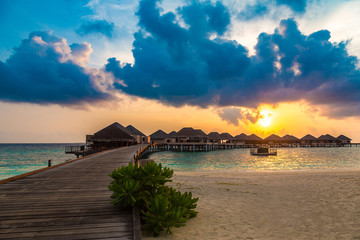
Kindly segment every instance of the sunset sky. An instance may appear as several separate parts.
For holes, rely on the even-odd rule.
[[[291,134],[300,138],[309,133],[316,137],[328,133],[336,137],[343,134],[360,143],[360,27],[360,1],[356,0],[234,0],[212,1],[101,0],[85,1],[55,0],[1,0],[0,8],[0,143],[85,142],[85,134],[91,134],[114,122],[118,122],[125,126],[131,124],[147,135],[159,129],[168,132],[186,127],[200,128],[207,133],[214,131],[227,132],[233,135],[254,133],[262,137],[275,133],[281,136]]]

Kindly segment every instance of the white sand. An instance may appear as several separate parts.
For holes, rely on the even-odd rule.
[[[198,217],[188,220],[186,227],[175,228],[173,235],[162,235],[156,238],[143,235],[143,239],[266,239],[327,239],[360,239],[360,170],[333,170],[315,171],[260,172],[175,172],[172,185],[182,191],[191,191],[199,200],[197,210],[199,212]]]

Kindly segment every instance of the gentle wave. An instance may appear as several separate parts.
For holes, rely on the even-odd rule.
[[[154,159],[155,161],[163,164],[163,166],[169,167],[175,170],[188,171],[237,170],[253,170],[257,171],[276,170],[298,170],[321,169],[357,168],[360,168],[360,147],[335,147],[331,148],[278,148],[278,156],[256,156],[250,155],[250,149],[243,149],[221,150],[209,152],[158,152],[150,154],[146,158]]]

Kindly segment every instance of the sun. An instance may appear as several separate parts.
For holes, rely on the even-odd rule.
[[[272,119],[272,112],[267,110],[262,110],[261,109],[259,118],[258,123],[264,127],[269,127],[271,125]]]

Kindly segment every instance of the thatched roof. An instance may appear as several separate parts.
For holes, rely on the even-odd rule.
[[[264,139],[265,140],[275,141],[273,140],[277,141],[282,140],[282,138],[280,136],[273,134],[271,135]]]
[[[225,140],[229,140],[233,138],[233,136],[228,133],[221,133],[220,136]]]
[[[95,133],[94,134],[92,138],[92,140],[105,141],[130,141],[135,139],[129,134],[127,129],[120,124],[116,122]]]
[[[341,140],[343,141],[343,140],[347,141],[351,141],[351,139],[343,135],[338,136],[336,139]]]
[[[184,127],[175,134],[176,137],[189,137],[194,135],[195,134],[195,130],[193,128],[189,127]]]
[[[289,141],[295,141],[300,140],[298,138],[292,135],[286,134],[288,135],[283,136],[282,139],[282,140]]]
[[[147,136],[141,132],[137,129],[131,125],[128,125],[126,128],[131,135],[134,135]]]
[[[185,127],[178,131],[174,136],[177,137],[205,137],[207,136],[202,130],[198,129],[196,130],[190,127]]]
[[[203,137],[207,137],[206,133],[205,133],[200,129],[195,129],[195,134],[196,132],[197,136]]]
[[[208,137],[208,139],[217,140],[222,140],[223,139],[219,133],[217,132],[212,132],[207,135]]]
[[[332,141],[336,140],[336,138],[328,134],[324,135],[322,135],[317,139],[320,140],[327,140]]]
[[[163,131],[161,130],[159,130],[155,132],[150,135],[150,138],[153,139],[163,139],[168,138],[168,134],[167,134]]]
[[[175,131],[173,131],[169,133],[168,136],[170,137],[174,137],[177,132]]]
[[[311,141],[317,140],[317,138],[309,134],[307,134],[307,135],[301,138],[300,140]]]
[[[234,137],[234,140],[245,140],[243,141],[248,140],[249,140],[249,136],[245,135],[247,134],[242,133]]]
[[[254,134],[250,134],[252,135],[249,135],[247,140],[257,141],[264,140],[258,136]]]

